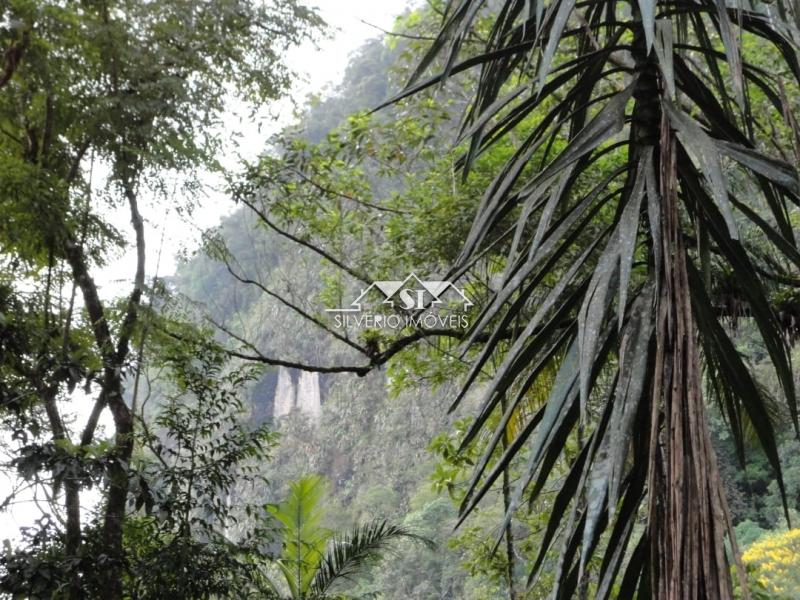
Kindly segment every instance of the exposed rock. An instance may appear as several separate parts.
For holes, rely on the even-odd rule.
[[[277,419],[288,414],[296,408],[300,410],[312,421],[317,422],[321,414],[321,395],[319,377],[318,373],[301,372],[298,377],[293,376],[292,370],[279,366],[277,384],[275,390],[273,408],[273,417]]]
[[[289,370],[283,367],[279,367],[278,374],[278,380],[274,395],[273,410],[273,418],[278,418],[289,414],[295,405],[296,397],[296,390]]]
[[[301,372],[297,386],[296,407],[314,421],[318,421],[321,414],[321,398],[319,377],[319,373]]]

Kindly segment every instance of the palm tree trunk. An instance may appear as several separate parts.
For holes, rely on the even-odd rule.
[[[637,160],[644,148],[653,148],[659,192],[661,243],[660,261],[652,264],[651,277],[657,282],[656,305],[657,324],[654,375],[651,393],[651,431],[648,520],[650,555],[648,580],[655,583],[649,594],[657,600],[705,599],[712,600],[732,598],[732,591],[724,545],[727,507],[713,449],[710,442],[702,391],[700,360],[688,281],[687,253],[683,243],[674,133],[659,105],[664,92],[657,66],[647,55],[643,30],[639,21],[634,41],[634,56],[640,75],[635,94],[630,151],[633,160]]]

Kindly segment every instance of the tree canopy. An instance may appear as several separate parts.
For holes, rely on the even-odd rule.
[[[293,124],[270,137],[261,156],[233,173],[220,165],[231,101],[259,108],[287,93],[293,76],[285,61],[288,48],[312,41],[323,25],[317,13],[294,1],[38,2],[11,0],[2,6],[0,94],[0,414],[11,467],[30,488],[46,493],[48,515],[0,560],[0,590],[15,597],[126,598],[294,597],[725,598],[797,593],[789,558],[800,478],[795,453],[800,433],[792,362],[800,319],[800,258],[795,237],[799,201],[797,9],[781,1],[743,5],[707,1],[437,0],[407,10],[386,35],[355,54],[342,86],[328,98],[312,99]],[[467,298],[461,326],[339,327],[326,309],[345,306],[360,290],[411,275],[455,284]],[[203,248],[171,277],[157,277],[147,260],[155,208],[170,206],[191,218],[202,173],[222,174],[238,210],[203,236]],[[120,294],[98,284],[104,267],[123,252],[134,256]],[[385,301],[374,309],[383,316],[409,314]],[[111,216],[119,209],[130,215],[127,229]],[[438,298],[419,312],[449,310]],[[300,397],[317,403],[316,411],[304,412]],[[169,192],[177,180],[189,194]],[[280,394],[292,405],[277,412]]]

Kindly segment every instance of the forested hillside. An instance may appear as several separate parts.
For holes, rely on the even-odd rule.
[[[405,523],[440,544],[436,551],[410,547],[392,561],[393,569],[381,569],[356,589],[361,593],[382,590],[384,598],[479,598],[499,592],[501,572],[487,564],[478,567],[474,577],[464,578],[461,563],[468,552],[449,545],[457,514],[456,506],[444,490],[435,491],[432,477],[440,458],[429,447],[436,436],[447,430],[456,417],[448,417],[446,409],[455,387],[419,381],[393,385],[385,368],[363,377],[352,374],[314,374],[320,381],[322,412],[317,418],[300,408],[273,420],[280,371],[299,381],[303,371],[281,367],[268,370],[246,396],[252,422],[272,422],[281,439],[274,457],[264,468],[271,482],[270,499],[279,498],[289,483],[308,473],[322,474],[330,483],[332,507],[327,516],[332,526],[341,527],[372,517],[388,517]],[[277,354],[290,347],[293,361],[314,364],[336,364],[352,359],[354,353],[274,298],[250,290],[237,288],[223,261],[213,259],[215,245],[210,241],[211,256],[201,253],[182,265],[169,284],[192,300],[198,301],[220,323],[229,323],[267,354]],[[347,123],[347,118],[379,106],[401,75],[395,72],[407,45],[388,38],[370,41],[353,56],[342,83],[325,98],[313,100],[286,135],[317,145],[331,132]],[[306,307],[321,287],[322,269],[313,256],[257,224],[245,207],[229,217],[217,232],[242,273],[255,274],[261,283]],[[403,183],[371,173],[370,184],[386,195],[405,193]],[[432,152],[437,145],[446,150],[450,136],[430,140]],[[281,147],[270,147],[267,153],[280,153]],[[391,110],[379,118],[391,120]]]
[[[299,49],[329,65],[316,43],[333,33],[317,11],[296,0],[100,1],[10,0],[0,5],[0,430],[4,551],[0,557],[0,597],[14,600],[421,599],[727,600],[800,597],[800,410],[797,399],[800,352],[800,8],[784,0],[746,4],[699,0],[430,0],[415,2],[353,54],[340,82],[307,98],[289,98],[301,73],[292,54]],[[201,237],[166,275],[161,251],[189,237]],[[262,116],[288,105],[298,109],[267,135]],[[208,229],[198,210],[228,215]],[[256,138],[256,152],[235,146]]]
[[[308,473],[322,473],[332,485],[330,522],[339,528],[367,517],[386,516],[401,520],[441,544],[437,551],[408,550],[392,561],[392,568],[366,579],[355,589],[360,592],[381,591],[385,598],[488,598],[507,594],[507,558],[491,552],[496,520],[503,510],[499,495],[471,522],[455,530],[459,497],[450,486],[463,484],[464,463],[452,462],[453,444],[468,423],[446,412],[457,389],[442,376],[407,358],[400,368],[412,374],[393,379],[393,368],[371,371],[368,375],[313,373],[320,382],[321,415],[299,408],[273,419],[281,371],[298,382],[304,371],[282,367],[270,368],[247,396],[253,422],[273,422],[282,439],[275,457],[265,469],[278,496],[287,484]],[[243,207],[212,234],[208,249],[182,266],[172,282],[176,290],[201,303],[219,323],[232,323],[238,335],[254,343],[267,355],[281,356],[281,348],[292,347],[291,361],[314,365],[348,364],[355,356],[345,345],[286,306],[277,296],[287,299],[312,313],[326,293],[325,271],[313,253],[262,225],[248,207]],[[342,143],[366,112],[380,105],[403,78],[416,58],[413,44],[388,36],[373,40],[353,56],[342,84],[323,98],[311,99],[295,125],[277,137],[265,153],[281,157],[286,142],[330,153],[330,140]],[[785,531],[780,489],[753,433],[747,433],[746,466],[743,470],[723,413],[712,406],[711,427],[733,518],[743,551],[770,532]],[[734,316],[725,322],[740,350],[753,364],[773,402],[774,417],[785,424],[777,430],[791,512],[800,518],[800,448],[778,399],[782,393],[754,327],[747,319]],[[378,198],[400,197],[408,204],[416,179],[374,166],[356,163],[370,196]],[[447,155],[463,104],[458,103],[432,119],[439,127],[425,135],[426,150]],[[228,267],[233,263],[238,274],[246,274],[278,295],[266,295],[251,287],[236,287]],[[520,551],[535,554],[538,532],[526,523],[519,523]],[[408,258],[383,258],[387,270],[416,262],[411,247]],[[389,124],[399,113],[391,107],[369,118]],[[424,236],[455,237],[442,216],[442,233],[426,230]],[[375,249],[359,249],[351,256],[370,255],[374,272]],[[420,172],[434,165],[423,160],[408,166]],[[536,518],[546,520],[547,503]],[[457,423],[456,437],[447,433]],[[460,413],[469,414],[473,408],[467,405]],[[538,589],[546,596],[547,582]],[[436,254],[419,252],[428,259]],[[440,254],[449,245],[439,244]]]

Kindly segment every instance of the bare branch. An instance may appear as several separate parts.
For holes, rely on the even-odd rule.
[[[80,168],[80,165],[84,157],[90,146],[90,142],[88,138],[79,146],[65,181],[71,184],[77,176]]]
[[[268,288],[258,281],[242,276],[235,272],[227,260],[223,258],[223,262],[230,275],[242,283],[248,285],[253,285],[269,296],[277,300],[301,316],[337,339],[364,354],[368,354],[366,349],[349,338],[342,335],[322,321]]]
[[[255,354],[247,354],[225,348],[225,351],[229,356],[272,366],[278,366],[310,372],[327,373],[354,373],[359,376],[363,376],[369,373],[376,365],[372,365],[356,366],[352,365],[334,366],[320,366],[272,358],[259,353]]]
[[[362,23],[379,31],[385,35],[407,39],[413,40],[428,41],[436,41],[437,37],[427,36],[412,35],[410,34],[393,32],[382,28],[376,25],[366,21],[362,19],[359,19]]]
[[[349,274],[361,282],[368,283],[366,276],[356,271],[336,258],[326,251],[306,241],[299,238],[280,228],[269,219],[265,211],[258,208],[250,201],[243,197],[238,198],[247,206],[270,228],[280,235],[314,252]]]
[[[21,40],[14,43],[4,52],[4,65],[2,74],[0,74],[0,88],[4,87],[12,78],[18,66],[22,59],[23,55],[27,50],[30,44],[30,29],[26,28],[23,32]]]
[[[337,196],[375,210],[389,212],[404,215],[410,214],[410,212],[378,205],[372,203],[347,193],[330,188],[320,183],[297,168],[290,167],[291,171],[293,172],[303,180],[325,194]]]
[[[106,405],[106,396],[104,386],[101,386],[101,389],[91,411],[81,436],[81,446],[87,446],[92,443],[93,437],[99,422],[99,419]]]
[[[234,350],[226,349],[225,352],[231,356],[264,364],[287,367],[305,371],[326,373],[349,372],[362,376],[383,365],[400,352],[420,340],[433,337],[448,337],[456,339],[463,339],[465,332],[452,329],[420,329],[393,341],[383,350],[372,353],[368,364],[362,365],[322,366],[313,365],[273,358],[265,355],[252,344],[236,334],[230,334],[233,338],[247,346],[254,354],[248,354]],[[230,333],[224,327],[220,327],[225,333]]]
[[[72,238],[68,238],[64,247],[66,258],[72,270],[74,279],[81,290],[95,340],[99,350],[107,367],[112,364],[114,356],[114,346],[110,330],[104,314],[104,308],[99,296],[95,282],[88,272],[87,261],[82,246]]]
[[[139,211],[137,196],[129,181],[123,183],[125,194],[129,204],[131,216],[131,221],[135,234],[137,258],[134,280],[134,287],[127,301],[126,312],[120,330],[116,353],[118,363],[124,361],[128,354],[130,341],[137,318],[142,295],[144,291],[145,277],[145,240],[143,219]]]
[[[67,242],[68,258],[73,267],[73,273],[84,295],[84,300],[90,315],[96,339],[104,358],[104,379],[99,393],[81,436],[81,444],[85,446],[91,443],[102,412],[107,404],[111,407],[115,422],[120,421],[129,422],[130,412],[123,399],[120,387],[120,370],[129,352],[129,344],[138,315],[138,310],[144,288],[145,251],[144,228],[135,193],[130,184],[125,183],[125,192],[131,210],[131,219],[136,236],[137,264],[134,279],[134,288],[128,299],[126,313],[122,323],[115,352],[112,338],[94,282],[88,273],[81,246]]]

